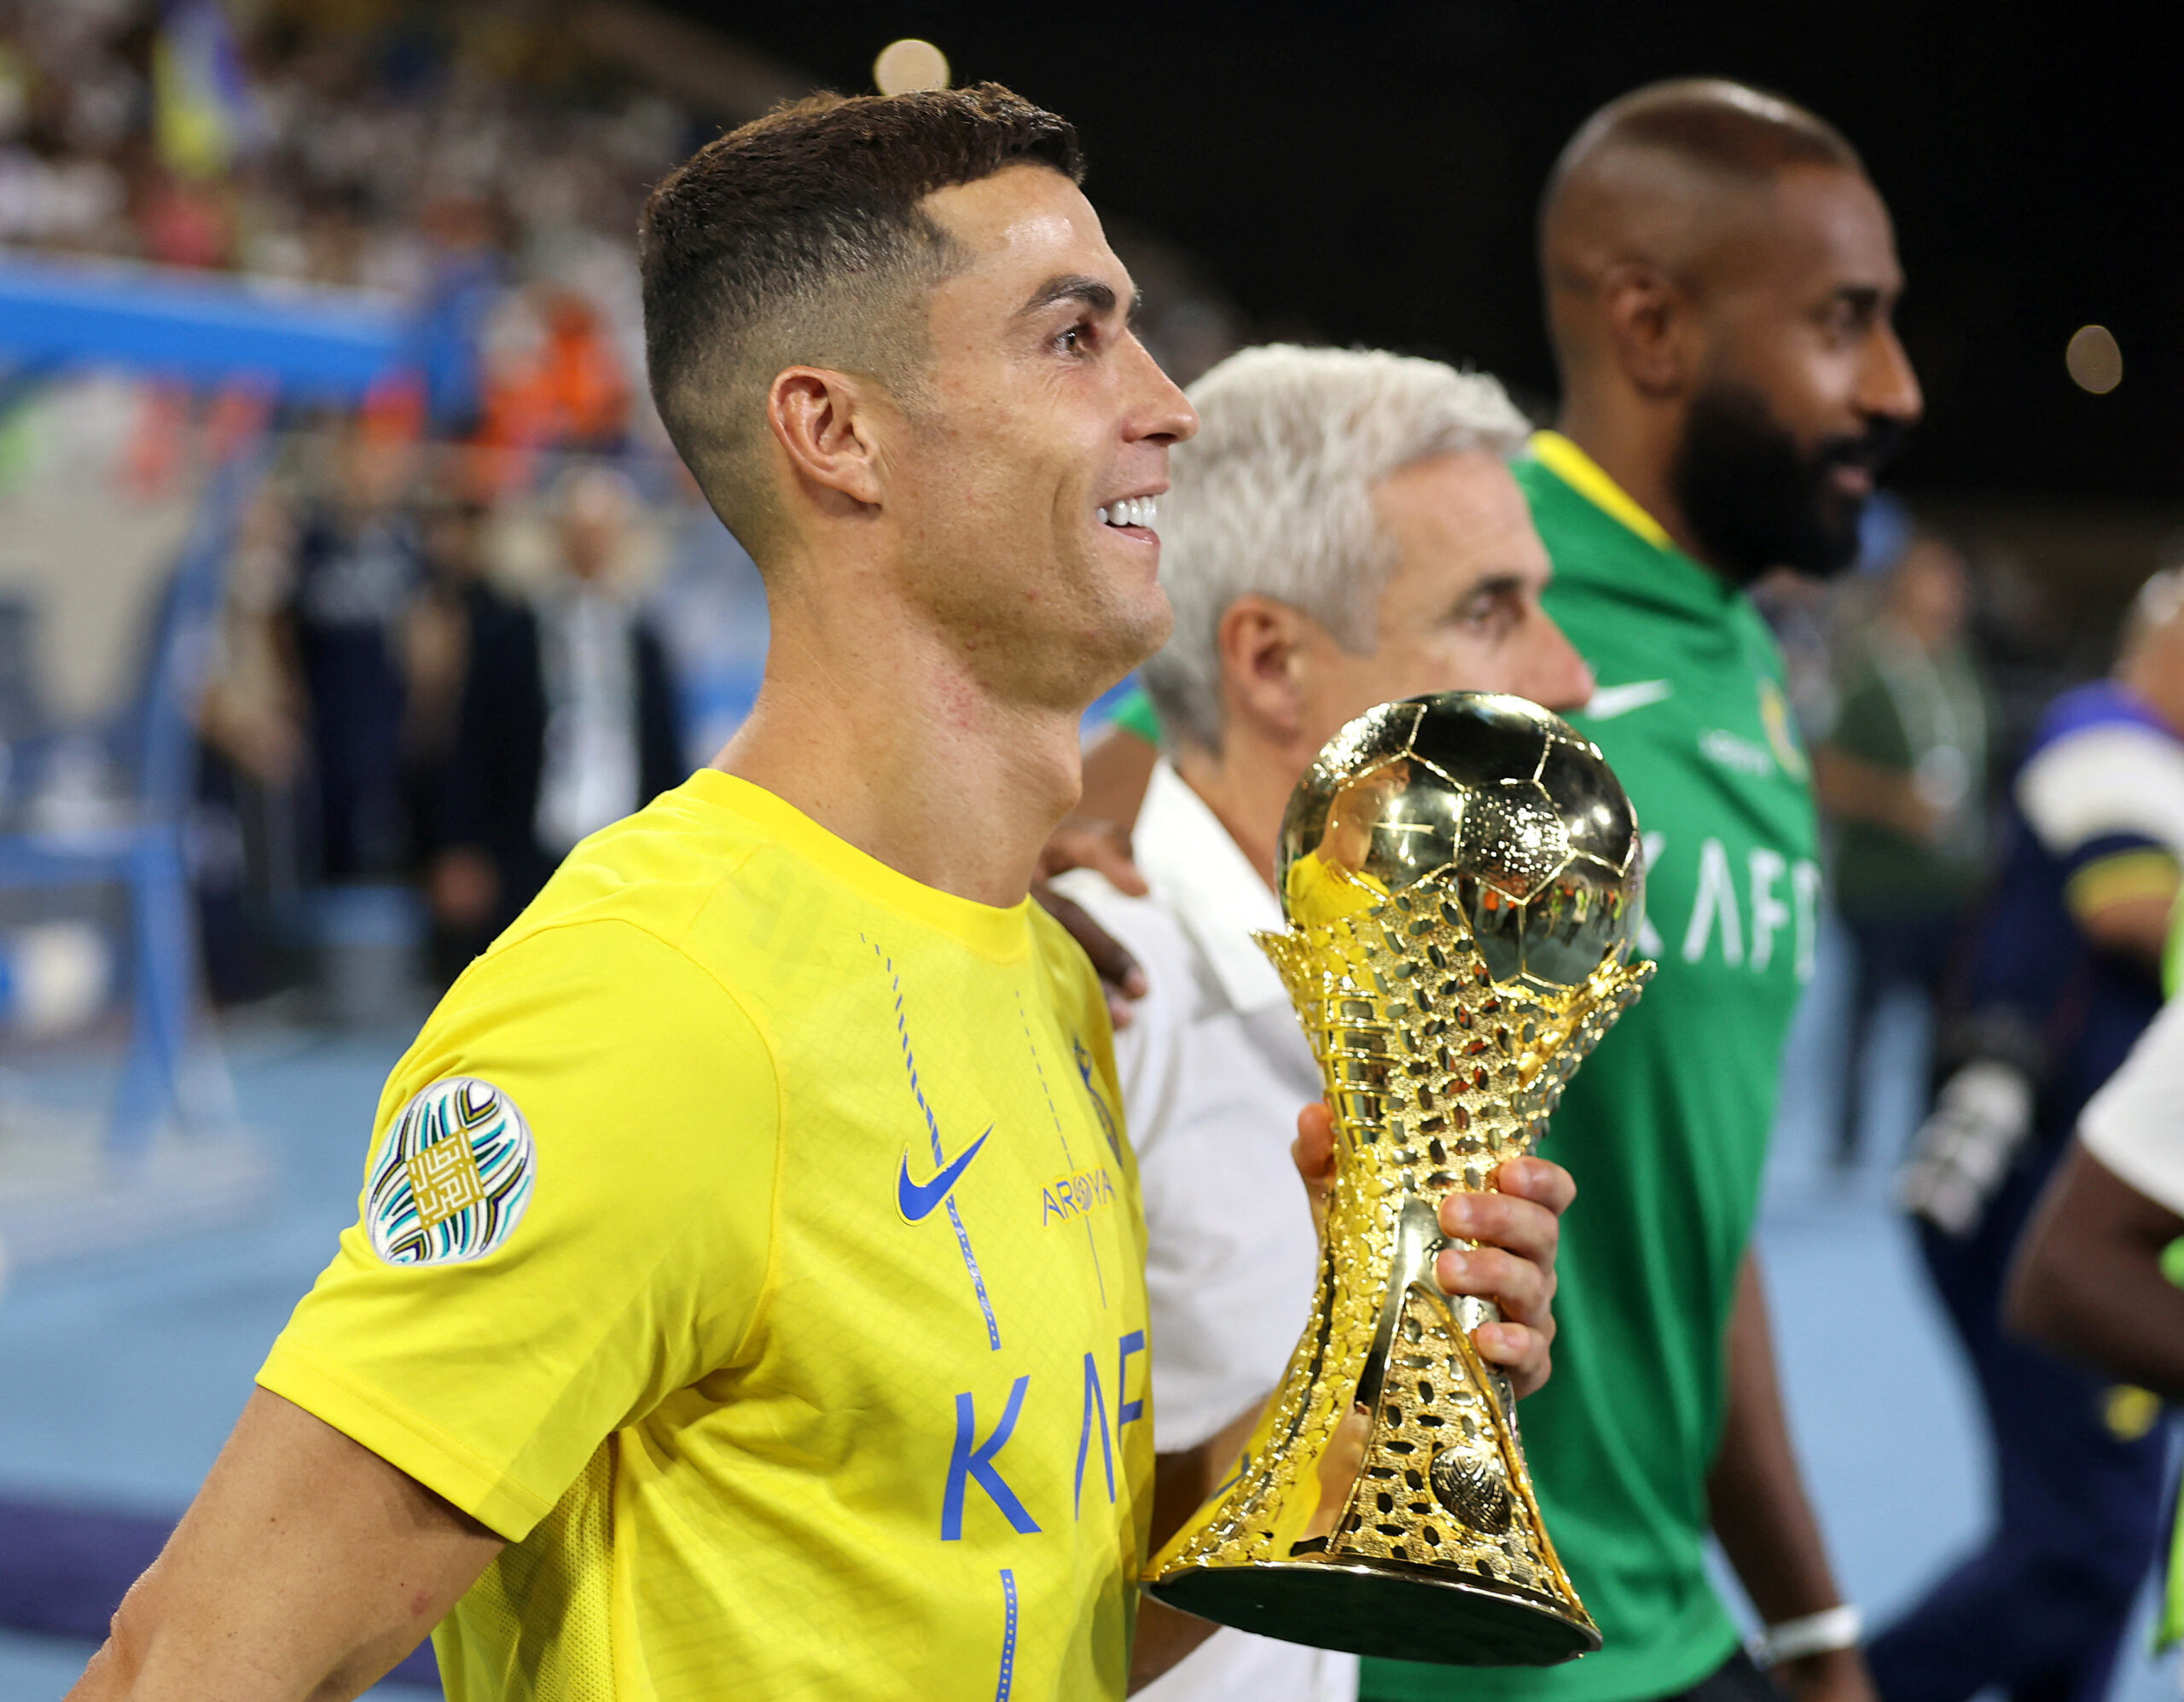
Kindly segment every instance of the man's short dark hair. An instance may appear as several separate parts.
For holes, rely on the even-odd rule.
[[[1039,164],[1081,182],[1083,164],[1072,126],[990,82],[956,90],[848,98],[824,93],[786,106],[711,142],[653,189],[642,214],[640,244],[648,372],[653,398],[674,444],[726,525],[757,555],[774,527],[775,496],[766,479],[764,397],[783,368],[803,363],[873,376],[913,409],[927,354],[926,311],[932,289],[963,262],[956,246],[920,206],[935,190],[981,180],[1015,164]]]

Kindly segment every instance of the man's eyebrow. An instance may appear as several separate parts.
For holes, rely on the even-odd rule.
[[[1833,293],[1834,299],[1840,301],[1862,316],[1870,316],[1894,297],[1896,291],[1884,284],[1862,282],[1840,285]]]
[[[1036,291],[1019,311],[1019,317],[1033,317],[1061,303],[1079,302],[1096,315],[1103,317],[1112,314],[1118,305],[1116,293],[1110,284],[1093,276],[1080,275],[1060,275],[1047,281]],[[1130,304],[1132,318],[1141,302],[1141,292]]]

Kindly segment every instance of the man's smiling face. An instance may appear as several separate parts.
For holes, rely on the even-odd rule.
[[[1195,432],[1195,413],[1130,329],[1135,289],[1083,194],[1060,173],[1025,165],[927,196],[922,206],[969,258],[931,297],[928,372],[886,469],[888,508],[919,602],[960,640],[982,684],[1005,697],[1047,708],[1081,707],[1165,642],[1172,619],[1158,580],[1159,539],[1146,514],[1167,485],[1167,449]]]

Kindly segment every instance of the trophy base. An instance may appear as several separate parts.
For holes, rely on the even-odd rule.
[[[1602,1640],[1589,1618],[1574,1617],[1565,1605],[1510,1585],[1493,1587],[1453,1579],[1436,1571],[1378,1560],[1370,1565],[1298,1562],[1176,1569],[1147,1589],[1154,1598],[1181,1611],[1270,1638],[1371,1657],[1462,1665],[1554,1665],[1598,1650]]]

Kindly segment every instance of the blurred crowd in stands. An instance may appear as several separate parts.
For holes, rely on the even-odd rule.
[[[267,5],[228,11],[207,0],[153,9],[130,0],[19,0],[0,9],[0,241],[53,251],[243,272],[272,283],[371,290],[401,303],[416,325],[418,395],[383,398],[383,407],[418,410],[435,435],[462,435],[512,450],[564,444],[609,449],[644,431],[647,411],[635,396],[642,337],[630,235],[643,188],[699,139],[696,119],[670,100],[583,54],[557,32],[499,8],[392,13],[376,27],[355,27],[337,7]]]
[[[646,187],[706,136],[801,86],[795,76],[640,3],[460,8],[325,0],[0,0],[0,249],[244,274],[261,289],[362,291],[393,306],[409,328],[404,363],[352,412],[286,410],[276,473],[231,567],[218,671],[201,713],[205,756],[198,860],[212,985],[222,1000],[254,997],[311,974],[316,938],[396,938],[413,931],[386,896],[405,882],[427,896],[440,979],[507,921],[569,844],[715,747],[748,702],[765,640],[748,561],[709,517],[671,451],[646,394],[632,231]],[[253,412],[247,389],[214,396],[123,371],[10,374],[0,367],[0,500],[61,479],[139,506],[177,498]],[[1240,317],[1183,253],[1124,228],[1115,237],[1153,299],[1141,330],[1170,369],[1188,378],[1236,346]],[[23,703],[2,739],[35,725],[36,611],[17,605],[9,691]]]
[[[551,9],[203,0],[0,0],[0,246],[245,273],[272,288],[367,290],[400,304],[410,358],[356,411],[285,416],[276,473],[250,518],[229,576],[218,662],[204,706],[200,869],[213,988],[224,999],[253,997],[307,973],[316,894],[409,888],[423,895],[442,979],[507,920],[571,843],[712,750],[749,701],[765,637],[750,569],[675,464],[646,395],[631,229],[646,186],[733,110],[696,111],[662,85],[661,55],[601,50],[660,26],[641,6],[590,8],[578,28]],[[1893,993],[1938,996],[1951,945],[1992,862],[1987,825],[2048,699],[2099,668],[2108,609],[2060,619],[2029,564],[1995,551],[1982,559],[1885,499],[1870,514],[1862,571],[1837,584],[1780,577],[1759,597],[1783,642],[1833,842],[1833,901],[1858,957],[1852,1052]],[[0,389],[0,497],[75,457],[78,474],[140,502],[174,492],[233,426],[238,400],[106,372]],[[1117,240],[1147,288],[1147,341],[1186,380],[1244,340],[1242,318],[1184,254],[1123,225]],[[32,719],[23,612],[0,609],[0,717]],[[1862,1112],[1851,1067],[1840,1152],[1856,1158]]]

